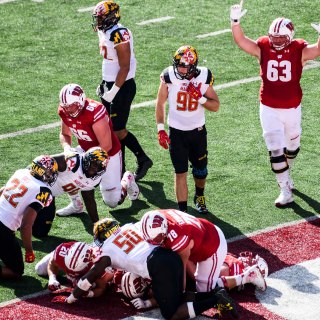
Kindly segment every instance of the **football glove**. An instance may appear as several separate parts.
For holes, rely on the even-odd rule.
[[[61,296],[55,296],[51,301],[51,302],[56,303],[67,303],[67,298],[69,297],[65,296],[59,295]]]
[[[32,250],[31,252],[26,252],[25,255],[25,262],[28,263],[32,263],[34,262],[36,257],[35,258],[35,254]]]
[[[312,23],[311,24],[311,25],[318,33],[320,37],[320,24]]]
[[[102,82],[97,88],[96,92],[99,97],[108,102],[111,103],[114,98],[120,89],[120,87],[119,87],[114,84],[110,90],[108,90],[106,83]]]
[[[231,6],[230,11],[230,20],[234,23],[239,23],[241,18],[242,17],[246,14],[247,10],[248,9],[242,10],[243,0],[239,3],[241,4],[238,4]]]
[[[168,149],[170,144],[170,140],[165,130],[160,130],[158,133],[158,141],[161,147],[165,148],[163,149]]]
[[[152,305],[151,301],[149,300],[143,300],[139,298],[134,298],[136,299],[131,300],[131,302],[136,309],[146,309],[151,307]]]
[[[197,87],[192,83],[190,82],[186,90],[193,99],[197,100],[200,104],[204,104],[207,100],[202,94],[200,90],[201,86],[201,82]]]

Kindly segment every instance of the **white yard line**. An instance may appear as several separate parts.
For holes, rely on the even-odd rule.
[[[92,12],[95,7],[93,6],[94,7],[81,8],[80,7],[77,11],[81,13],[84,12]]]
[[[0,135],[0,140],[2,140],[14,137],[23,135],[42,131],[60,126],[60,120],[59,122],[55,122],[50,124],[44,125],[42,125],[38,127],[30,128],[23,130],[20,131],[3,134]],[[259,81],[260,81],[260,77],[258,75],[257,77],[253,77],[239,80],[219,85],[215,86],[215,90],[219,90],[228,88],[252,82]],[[132,105],[132,109],[150,106],[154,106],[156,102],[156,100],[152,100],[148,101]],[[320,68],[320,62],[316,61],[310,61],[304,68],[304,70],[316,68]]]
[[[17,0],[0,0],[0,4],[3,4],[16,1]]]
[[[175,18],[170,16],[167,16],[163,17],[147,20],[136,23],[136,24],[142,26],[140,25],[145,25],[155,23],[163,22],[169,20],[173,19]]]
[[[201,39],[201,38],[205,38],[215,36],[226,33],[230,33],[231,31],[231,29],[223,29],[225,30],[221,30],[205,34],[197,35],[196,38]]]

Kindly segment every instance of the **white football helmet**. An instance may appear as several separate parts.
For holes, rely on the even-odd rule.
[[[156,210],[152,211],[150,211],[144,214],[141,221],[141,226],[144,239],[146,241],[152,244],[157,245],[161,245],[165,240],[167,236],[168,230],[168,223],[166,218],[160,211]]]
[[[93,264],[93,260],[95,257],[93,250],[93,247],[85,243],[81,242],[75,242],[70,248],[64,259],[65,264],[68,269],[74,272],[85,272],[89,270],[92,266]]]
[[[276,50],[281,50],[288,46],[291,42],[293,40],[294,32],[294,28],[293,24],[290,19],[287,19],[282,17],[274,20],[271,24],[269,28],[269,32],[268,34],[270,43],[272,47]]]
[[[60,105],[66,112],[69,116],[74,118],[78,116],[84,107],[85,103],[86,96],[83,90],[80,85],[71,83],[73,84],[68,84],[63,87],[60,92]]]
[[[138,275],[130,272],[126,272],[123,276],[121,280],[121,289],[123,293],[127,298],[132,299],[138,298],[142,296],[143,296],[144,293],[147,287],[147,283],[145,279],[144,279]]]

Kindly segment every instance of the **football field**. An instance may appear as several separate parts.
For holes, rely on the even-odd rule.
[[[250,310],[245,319],[313,319],[314,314],[294,316],[272,308],[272,306],[291,306],[298,303],[292,297],[303,295],[320,300],[319,268],[314,272],[308,263],[319,267],[318,216],[320,209],[319,178],[320,174],[319,159],[319,82],[320,60],[310,62],[305,68],[301,82],[304,92],[301,149],[292,173],[296,188],[294,196],[295,202],[286,209],[277,209],[273,203],[279,192],[263,140],[259,120],[259,66],[256,60],[238,49],[232,39],[229,20],[229,10],[234,1],[202,0],[198,1],[118,0],[121,8],[121,23],[133,31],[135,50],[138,63],[136,80],[137,92],[127,127],[135,134],[154,162],[148,174],[139,184],[141,193],[138,200],[131,203],[128,199],[119,207],[111,210],[103,204],[100,194],[96,194],[100,217],[111,216],[123,223],[137,221],[147,211],[156,208],[176,208],[173,186],[173,170],[168,152],[158,146],[154,112],[160,72],[172,63],[172,55],[179,46],[187,44],[193,45],[199,52],[199,65],[208,67],[215,76],[214,86],[222,103],[219,112],[205,114],[208,134],[209,172],[205,194],[209,211],[207,218],[223,230],[227,238],[242,237],[248,240],[242,245],[251,247],[270,259],[270,286],[264,298],[250,290],[245,294],[233,293],[242,310]],[[0,35],[1,39],[0,60],[0,186],[4,185],[15,170],[27,166],[36,155],[58,153],[62,151],[59,141],[59,121],[57,110],[60,89],[67,83],[79,83],[89,98],[97,99],[95,91],[101,80],[101,58],[99,54],[98,39],[91,26],[91,11],[96,3],[88,0],[15,0],[8,1],[0,0]],[[272,20],[280,15],[290,18],[295,26],[295,38],[305,38],[310,44],[316,42],[318,35],[309,23],[319,21],[319,5],[314,1],[248,1],[243,2],[248,12],[241,20],[244,31],[251,38],[255,39],[266,33]],[[86,214],[64,218],[56,217],[49,237],[43,240],[33,239],[36,253],[36,262],[62,242],[72,240],[92,242],[92,226]],[[26,264],[23,279],[18,282],[0,281],[0,303],[46,290],[47,280],[35,275],[34,264]],[[43,307],[50,315],[50,309],[60,308],[51,304],[47,295],[38,300],[31,299],[33,309]],[[194,186],[189,174],[189,212],[198,217],[192,203]],[[130,317],[136,313],[130,306],[122,304],[121,318]],[[128,169],[134,171],[137,166],[129,150],[126,155]],[[300,225],[299,234],[293,227],[290,240],[279,230]],[[59,209],[68,204],[68,197],[62,196],[55,201]],[[270,306],[265,313],[259,313],[260,302]],[[61,315],[64,319],[78,314],[77,310]],[[302,274],[306,278],[300,283],[290,281]],[[238,252],[238,247],[230,241],[229,251]],[[15,320],[19,319],[14,306],[9,304]],[[85,301],[81,311],[92,308]],[[263,241],[257,235],[268,234]],[[299,269],[289,269],[297,264]],[[275,244],[270,244],[269,237]]]

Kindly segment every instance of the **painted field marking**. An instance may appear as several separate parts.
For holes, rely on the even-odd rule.
[[[3,4],[16,1],[17,0],[0,0],[0,4]]]
[[[163,22],[169,20],[174,19],[174,17],[170,16],[167,16],[163,17],[147,20],[136,23],[136,24],[142,26],[140,25],[145,25],[155,23]]]
[[[19,136],[23,135],[42,131],[53,128],[59,127],[61,124],[60,120],[59,122],[55,122],[53,123],[32,128],[25,129],[20,131],[3,134],[0,135],[0,140],[2,140]],[[253,77],[240,80],[238,80],[223,84],[215,86],[215,90],[220,90],[252,82],[259,81],[261,80],[260,76],[256,76],[258,77]],[[156,100],[149,100],[151,101],[141,102],[143,103],[133,104],[131,107],[132,109],[150,106],[154,106],[156,102]],[[310,61],[304,68],[304,70],[312,69],[320,67],[320,62],[316,61]]]
[[[79,8],[77,11],[81,13],[84,12],[92,12],[95,7],[88,7],[86,8]]]
[[[205,34],[198,35],[195,37],[199,39],[215,36],[226,33],[230,33],[231,31],[231,29],[223,29],[225,30],[221,30]]]

